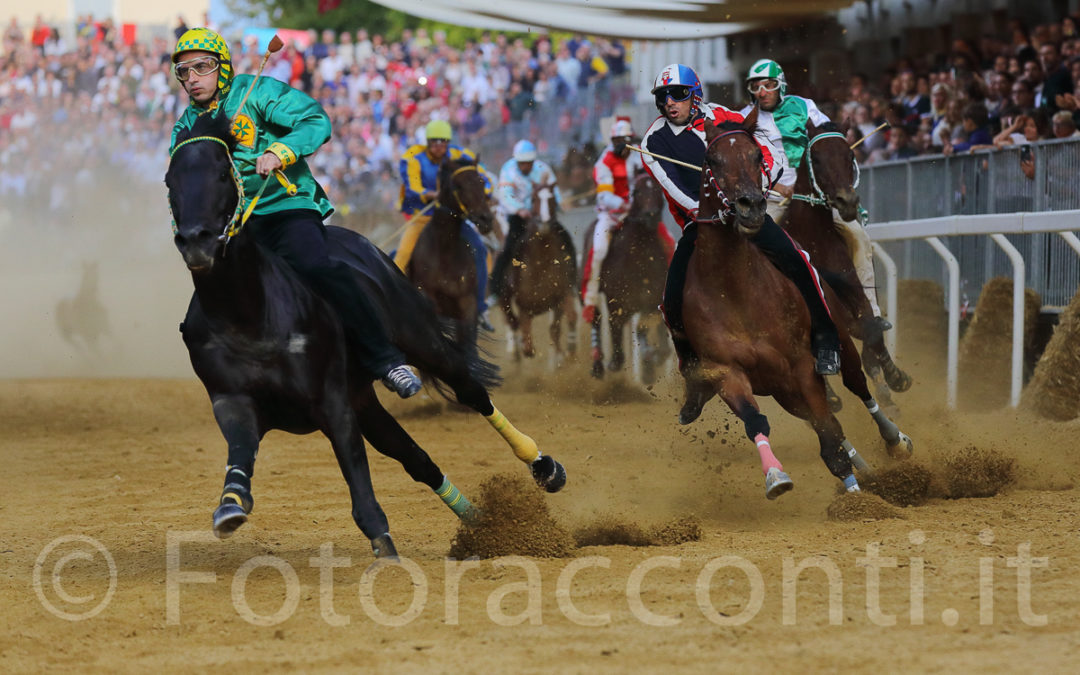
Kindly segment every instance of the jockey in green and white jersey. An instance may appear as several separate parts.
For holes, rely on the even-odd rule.
[[[740,111],[745,117],[755,105],[759,108],[758,123],[759,133],[763,133],[774,148],[782,150],[790,169],[781,176],[768,200],[767,213],[776,222],[782,224],[793,194],[797,171],[807,152],[809,141],[807,127],[810,122],[816,127],[831,124],[830,120],[811,99],[788,94],[785,74],[779,64],[769,59],[760,59],[752,65],[746,77],[747,87],[753,102]],[[877,299],[871,242],[859,220],[845,221],[841,219],[837,210],[833,208],[832,213],[835,223],[851,232],[857,250],[852,251],[854,266],[879,326],[885,331],[892,325],[882,318]]]

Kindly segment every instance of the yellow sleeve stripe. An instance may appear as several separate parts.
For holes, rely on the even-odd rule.
[[[613,184],[599,184],[596,189],[596,192],[614,192]]]
[[[287,146],[279,142],[274,142],[268,146],[267,151],[272,153],[278,157],[282,163],[284,169],[296,163],[298,156]]]

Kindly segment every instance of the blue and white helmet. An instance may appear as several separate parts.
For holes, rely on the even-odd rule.
[[[662,112],[666,99],[666,95],[674,89],[682,88],[688,96],[692,97],[692,105],[696,110],[703,98],[703,92],[700,80],[694,70],[688,66],[675,63],[663,68],[654,81],[654,85],[651,92],[656,97],[658,110]],[[685,100],[685,97],[672,97],[676,100]],[[661,101],[660,94],[666,94]]]
[[[517,142],[513,149],[512,155],[514,160],[518,162],[531,162],[537,160],[537,150],[534,144],[528,140],[523,139]]]

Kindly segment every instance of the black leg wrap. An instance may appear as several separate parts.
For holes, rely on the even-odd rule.
[[[756,409],[748,402],[743,402],[738,412],[739,416],[744,422],[746,433],[751,442],[755,440],[758,434],[769,436],[770,432],[770,426],[766,416]]]
[[[831,473],[836,477],[842,480],[853,473],[853,467],[850,458],[840,443],[831,443],[828,445],[822,444],[820,455]]]

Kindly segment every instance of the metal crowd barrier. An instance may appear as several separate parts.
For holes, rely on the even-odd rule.
[[[1080,209],[1080,190],[1076,189],[1080,172],[1080,139],[1062,139],[1031,144],[1034,178],[1027,178],[1020,166],[1021,147],[1012,146],[999,151],[982,151],[950,157],[936,156],[875,164],[863,168],[859,192],[872,224],[957,216],[1017,213],[1044,213],[1053,222],[1053,212]],[[1045,308],[1055,312],[1069,303],[1080,282],[1080,260],[1063,238],[1047,232],[1019,233],[1005,231],[1004,237],[1017,249],[1025,261],[1025,285],[1039,293]],[[985,282],[996,276],[1012,276],[1012,263],[1004,251],[984,236],[940,236],[940,241],[958,260],[962,298],[973,307]],[[948,272],[942,268],[938,252],[922,238],[898,239],[880,243],[883,251],[896,263],[899,279],[926,278],[948,285]],[[1080,229],[1076,213],[1062,213],[1059,230]]]

